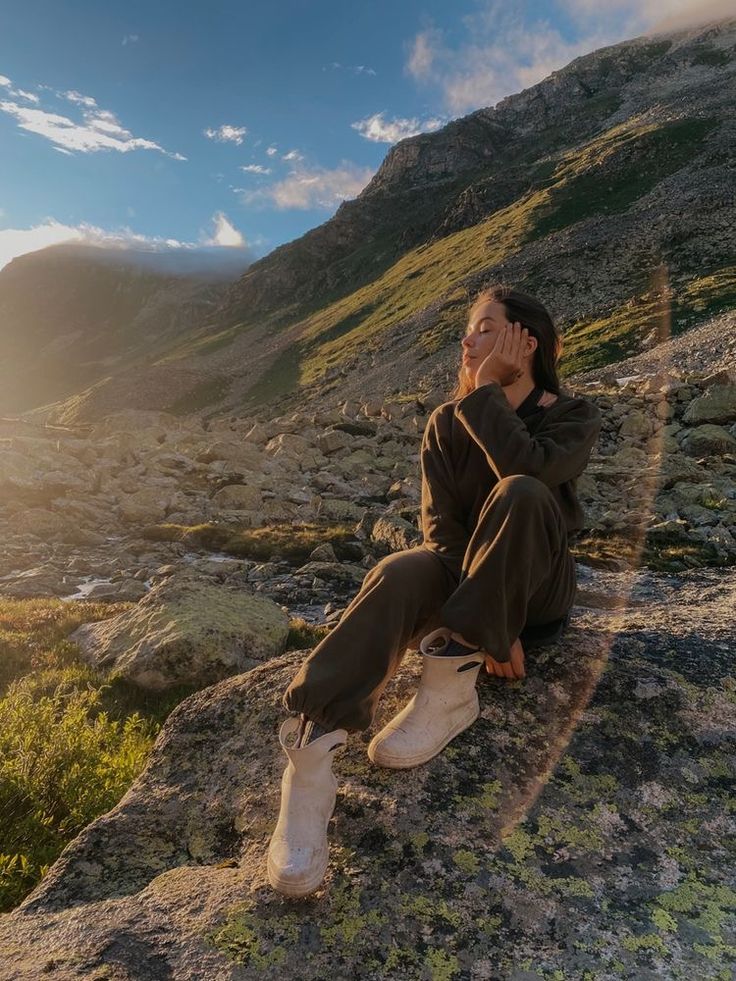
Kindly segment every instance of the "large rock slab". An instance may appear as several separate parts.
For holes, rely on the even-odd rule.
[[[289,631],[288,616],[280,606],[265,596],[184,574],[166,579],[156,584],[134,608],[108,620],[84,624],[71,633],[69,639],[79,644],[84,657],[97,667],[120,675],[144,688],[160,690],[182,683],[205,685],[250,668],[283,652]]]
[[[419,979],[532,981],[550,978],[727,978],[732,967],[735,900],[732,845],[735,823],[731,795],[736,744],[736,704],[732,662],[736,574],[702,569],[681,576],[595,572],[579,566],[579,598],[569,630],[560,644],[528,655],[528,678],[512,683],[481,674],[481,717],[426,766],[403,772],[374,768],[366,758],[366,741],[407,701],[419,681],[420,657],[409,652],[384,693],[373,728],[337,753],[338,800],[330,825],[331,863],[323,888],[310,899],[290,901],[270,891],[263,862],[279,807],[279,781],[286,761],[277,741],[282,694],[307,651],[293,652],[193,695],[175,709],[157,739],[148,766],[117,806],[85,828],[16,911],[0,918],[0,975],[23,981],[40,978],[211,981],[296,978]]]
[[[689,424],[710,423],[724,423],[736,421],[736,384],[717,384],[709,387],[704,394],[690,403],[683,417],[684,422]]]

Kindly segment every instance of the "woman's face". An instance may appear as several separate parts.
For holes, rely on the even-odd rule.
[[[470,379],[474,380],[478,367],[493,349],[499,336],[510,324],[503,304],[496,301],[489,301],[477,307],[471,312],[462,342],[462,365]],[[536,338],[529,338],[527,352],[523,352],[522,357],[531,359],[536,345]]]

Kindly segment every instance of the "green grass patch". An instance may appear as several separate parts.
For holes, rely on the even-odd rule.
[[[628,569],[645,568],[659,572],[677,572],[689,568],[705,567],[722,568],[735,563],[720,557],[715,547],[711,543],[694,541],[682,536],[675,535],[652,541],[647,539],[645,533],[638,536],[626,536],[610,532],[592,531],[581,536],[570,544],[571,551],[577,560],[593,567],[618,570],[622,563]]]
[[[12,680],[30,672],[56,668],[62,669],[77,662],[79,648],[66,640],[67,636],[83,623],[103,620],[123,612],[136,605],[130,602],[117,603],[86,601],[63,602],[57,599],[36,598],[22,599],[0,597],[0,696],[4,692]]]
[[[398,322],[423,309],[442,296],[457,294],[459,281],[471,273],[499,262],[518,251],[534,224],[534,213],[547,201],[549,190],[541,189],[531,192],[511,205],[496,212],[487,220],[427,245],[420,246],[405,254],[376,281],[320,311],[305,322],[303,334],[304,354],[299,380],[299,385],[309,385],[320,379],[328,369],[339,366],[364,350],[379,346],[385,332]],[[347,321],[356,325],[336,338],[330,339],[333,325]],[[371,311],[356,322],[347,319],[364,310]]]
[[[136,713],[122,722],[110,719],[102,707],[99,688],[78,689],[62,674],[52,695],[35,696],[29,677],[13,682],[0,702],[0,824],[3,828],[3,843],[0,858],[0,909],[6,911],[18,903],[36,884],[65,847],[92,819],[114,807],[144,766],[159,727]]]
[[[3,832],[0,847],[0,912],[14,908],[37,884],[63,849],[87,824],[116,804],[143,768],[162,724],[178,703],[197,688],[180,684],[162,693],[146,692],[121,678],[106,679],[96,668],[84,663],[79,646],[66,638],[79,624],[103,620],[127,611],[136,604],[33,598],[28,599],[4,598],[0,600],[0,826]]]
[[[569,152],[549,178],[551,189],[549,207],[536,223],[529,236],[530,241],[595,216],[621,213],[652,190],[662,180],[682,167],[696,155],[708,135],[720,122],[715,119],[686,119],[657,125],[633,126],[629,123],[614,127],[582,148]]]
[[[438,319],[434,325],[420,333],[417,338],[417,346],[428,355],[454,344],[460,347],[460,341],[466,324],[468,303],[464,293],[444,306]]]
[[[301,650],[313,648],[325,636],[331,631],[326,625],[317,625],[309,623],[300,617],[290,619],[286,645],[286,650]]]
[[[181,339],[177,345],[153,363],[159,365],[182,359],[209,354],[228,346],[233,342],[241,331],[245,329],[246,325],[242,323],[238,323],[212,334],[212,328],[204,327],[199,327]]]
[[[200,686],[182,684],[160,692],[146,691],[118,676],[108,677],[82,661],[80,647],[66,638],[81,623],[105,619],[126,611],[135,604],[34,599],[0,599],[0,817],[0,913],[14,908],[38,884],[66,846],[86,825],[116,805],[144,768],[158,733],[172,710]],[[328,631],[327,626],[310,624],[298,617],[290,621],[286,650],[312,649]]]
[[[654,329],[659,343],[680,334],[694,325],[733,307],[736,302],[736,266],[731,265],[712,271],[680,285],[674,284],[671,298],[656,287],[634,296],[607,316],[590,321],[582,321],[571,325],[564,331],[563,354],[560,364],[560,373],[562,377],[606,366],[641,352],[643,339]]]
[[[320,544],[331,543],[338,558],[345,557],[343,547],[345,543],[354,539],[354,523],[321,525],[313,523],[287,523],[257,528],[232,528],[208,523],[194,526],[187,526],[170,523],[146,526],[141,536],[149,540],[178,541],[212,551],[220,551],[237,557],[254,559],[260,561],[280,559],[301,564],[308,561],[310,553]]]

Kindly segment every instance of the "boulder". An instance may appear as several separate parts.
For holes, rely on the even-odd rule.
[[[172,504],[172,496],[171,491],[164,488],[145,487],[134,493],[120,495],[119,506],[119,512],[123,521],[130,523],[154,523],[162,520],[166,515]]]
[[[287,614],[275,603],[266,597],[212,582],[197,575],[170,576],[156,584],[134,608],[108,620],[84,624],[72,633],[68,639],[79,644],[84,658],[98,668],[110,671],[144,688],[159,691],[178,684],[208,685],[226,676],[246,669],[283,651],[289,629]]]
[[[261,489],[252,485],[232,484],[220,488],[212,497],[213,504],[220,508],[229,509],[255,510],[261,507],[263,500]]]
[[[736,453],[736,440],[723,427],[712,424],[704,424],[696,427],[688,432],[681,445],[682,450],[690,456],[697,456],[720,455],[726,453]]]
[[[690,403],[683,417],[683,421],[689,424],[710,423],[725,423],[736,421],[736,384],[715,384],[708,388],[704,394]]]

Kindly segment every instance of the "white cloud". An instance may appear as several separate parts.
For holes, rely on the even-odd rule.
[[[344,65],[338,62],[332,62],[329,67],[335,70],[345,70],[353,73],[359,75],[363,74],[372,76],[376,76],[376,71],[371,67],[363,65]],[[325,71],[327,67],[323,67],[323,71]]]
[[[271,169],[259,164],[250,164],[248,165],[241,165],[239,169],[247,173],[252,173],[266,175],[271,173]]]
[[[272,145],[267,148],[266,153],[267,155],[272,157],[278,153],[278,148],[274,145]]]
[[[213,215],[214,230],[212,236],[201,234],[199,242],[183,242],[170,237],[148,236],[136,233],[127,227],[112,232],[87,223],[71,226],[57,221],[50,216],[41,223],[28,229],[9,228],[0,230],[0,269],[15,257],[63,242],[75,242],[112,248],[126,249],[133,247],[150,251],[191,250],[205,246],[240,247],[249,247],[244,238],[221,211]],[[134,214],[133,209],[127,208],[128,214]]]
[[[549,22],[527,23],[510,8],[498,2],[484,4],[478,12],[463,19],[468,35],[467,42],[454,48],[447,45],[441,32],[435,29],[426,31],[416,37],[406,68],[419,83],[439,88],[444,105],[451,113],[460,114],[482,107],[493,106],[502,98],[534,84],[579,55],[611,42],[610,37],[601,33],[589,34],[577,41],[567,42]]]
[[[357,196],[373,175],[374,171],[366,167],[360,167],[348,161],[342,161],[340,166],[333,169],[318,167],[296,169],[285,178],[266,187],[251,191],[239,189],[241,203],[249,205],[271,205],[280,210],[294,209],[333,208],[342,201]]]
[[[54,244],[65,241],[80,241],[84,236],[80,229],[62,224],[52,219],[47,219],[44,223],[28,229],[18,229],[10,228],[0,230],[0,269],[15,257]]]
[[[0,74],[0,86],[8,88],[8,94],[16,98],[21,98],[34,103],[39,103],[39,97],[33,93],[17,88],[13,88],[11,79]]]
[[[167,151],[154,141],[135,137],[119,123],[113,112],[99,108],[93,98],[71,90],[56,95],[81,107],[83,122],[77,122],[64,115],[43,109],[24,106],[15,101],[8,100],[0,101],[0,110],[17,119],[19,128],[39,135],[50,141],[58,152],[70,155],[74,152],[93,152],[101,150],[115,150],[119,152],[127,152],[138,149],[151,149],[177,160],[187,160],[180,154]],[[30,94],[9,88],[9,94],[28,98]],[[2,76],[2,85],[10,87],[10,80]]]
[[[239,146],[243,143],[243,139],[247,132],[246,127],[237,127],[225,124],[216,129],[205,129],[204,134],[209,138],[219,142],[232,142]]]
[[[21,89],[17,89],[13,94],[17,97],[25,99],[34,103],[34,104],[38,104],[40,101],[39,97],[35,94]]]
[[[576,58],[599,48],[646,34],[674,29],[733,15],[733,0],[560,0],[577,28],[577,37],[569,41],[546,19],[526,20],[518,9],[499,0],[483,0],[474,13],[461,19],[467,38],[459,43],[450,44],[439,29],[431,27],[416,35],[409,47],[406,71],[418,84],[438,89],[443,105],[452,113],[462,114],[477,108],[493,106],[503,98],[533,85]]]
[[[71,102],[82,105],[89,108],[93,108],[97,106],[96,100],[90,96],[85,96],[73,90],[71,90],[64,93],[59,93],[60,96]]]
[[[139,35],[135,34],[129,34],[124,36],[121,42],[123,46],[130,43],[136,43],[139,39]]]
[[[304,159],[303,155],[294,149],[290,151],[283,155],[281,159],[285,161],[292,161],[299,162]]]
[[[247,244],[243,235],[236,229],[223,212],[217,212],[213,219],[215,227],[212,238],[206,240],[203,244],[213,246],[234,247],[243,248]]]
[[[435,58],[435,50],[439,46],[440,34],[436,29],[428,29],[417,34],[411,45],[411,49],[407,65],[407,72],[419,81],[430,77],[431,72]]]
[[[396,118],[389,120],[384,119],[384,112],[379,112],[351,124],[351,127],[359,132],[361,136],[371,141],[388,143],[392,144],[402,139],[424,132],[432,132],[440,128],[447,121],[438,117],[434,117],[421,121],[417,118]]]
[[[733,0],[562,0],[563,5],[574,16],[584,19],[595,19],[604,16],[614,17],[620,21],[623,15],[625,31],[621,33],[620,40],[633,36],[658,32],[674,31],[736,16]]]

